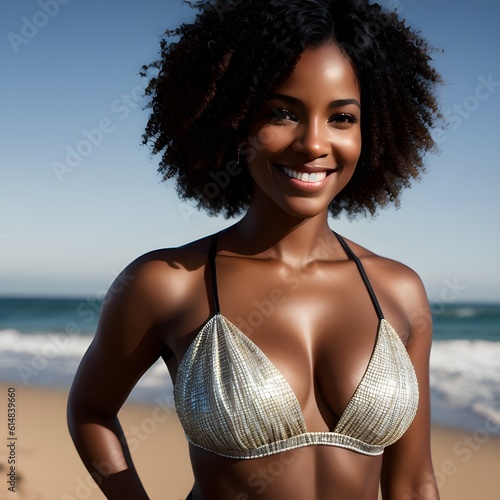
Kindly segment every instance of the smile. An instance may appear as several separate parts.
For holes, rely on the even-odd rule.
[[[318,183],[323,181],[329,175],[338,169],[326,171],[307,172],[299,171],[293,169],[282,165],[277,165],[278,167],[284,174],[293,179],[296,179],[302,182],[307,183]]]

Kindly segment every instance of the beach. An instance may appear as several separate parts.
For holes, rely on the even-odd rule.
[[[25,387],[18,385],[13,386],[16,390],[16,466],[19,477],[15,494],[8,491],[4,473],[5,454],[0,455],[2,474],[0,499],[45,500],[92,500],[105,498],[83,465],[72,442],[67,428],[66,415],[67,390]],[[180,425],[174,412],[159,405],[147,405],[127,402],[120,413],[120,420],[142,481],[152,500],[185,499],[193,484],[189,463],[188,448]],[[1,408],[5,408],[9,385],[0,384]],[[0,415],[1,436],[4,443],[7,437],[5,415]]]
[[[3,298],[0,302],[0,462],[1,470],[0,499],[45,500],[91,500],[104,498],[80,460],[69,435],[66,422],[67,395],[76,370],[95,333],[100,303],[97,299]],[[500,500],[500,304],[438,304],[432,304],[434,335],[430,364],[432,446],[434,465],[442,500]],[[179,500],[185,498],[193,484],[186,441],[174,410],[172,382],[164,363],[160,359],[144,375],[132,391],[119,416],[137,469],[151,500]],[[10,491],[9,459],[15,459],[15,492]]]
[[[3,442],[8,438],[7,432],[5,403],[11,386],[15,389],[15,405],[16,415],[15,434],[17,438],[14,450],[18,476],[15,493],[9,492],[5,474],[5,454],[0,455],[3,475],[0,498],[17,498],[25,500],[91,500],[105,498],[82,464],[68,433],[65,414],[66,410],[67,390],[0,384],[1,406],[4,410],[4,415],[0,416]],[[152,500],[184,500],[192,485],[192,474],[190,470],[187,444],[175,413],[167,405],[127,402],[120,413],[120,419],[141,478]],[[488,423],[474,431],[463,431],[434,426],[432,432],[432,447],[434,464],[442,500],[500,500],[500,439],[488,432]]]

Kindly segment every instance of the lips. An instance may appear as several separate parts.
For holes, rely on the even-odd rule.
[[[297,179],[303,182],[312,183],[320,182],[325,179],[327,175],[327,171],[310,173],[301,172],[285,167],[281,167],[281,169],[288,177]]]
[[[332,174],[339,172],[340,168],[337,166],[336,168],[328,167],[316,164],[279,164],[275,163],[273,165],[282,181],[293,188],[297,192],[308,193],[310,194],[322,192],[329,184],[333,177]]]
[[[313,184],[320,183],[325,180],[327,176],[339,170],[338,168],[332,169],[326,168],[319,166],[315,166],[303,165],[291,167],[286,165],[278,164],[274,164],[278,169],[288,177],[309,184]]]

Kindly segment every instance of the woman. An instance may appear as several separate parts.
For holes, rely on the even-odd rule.
[[[161,356],[172,375],[177,411],[189,442],[195,485],[189,497],[196,500],[231,499],[288,499],[376,500],[380,481],[384,499],[438,499],[430,455],[428,365],[431,336],[431,322],[425,292],[417,274],[403,265],[377,255],[331,231],[327,215],[374,213],[377,208],[398,200],[398,194],[422,169],[422,157],[433,145],[429,130],[439,115],[432,91],[440,78],[430,66],[428,45],[393,14],[363,0],[254,0],[247,2],[196,2],[200,12],[195,21],[169,34],[179,36],[177,43],[162,42],[161,60],[153,64],[160,71],[148,87],[152,111],[144,137],[162,157],[160,168],[166,179],[175,178],[181,197],[194,199],[211,213],[231,216],[246,211],[244,218],[224,231],[178,248],[159,250],[140,257],[124,271],[133,278],[125,288],[106,297],[96,336],[76,375],[69,401],[69,425],[76,447],[108,498],[148,499],[135,470],[117,419],[118,411],[140,376]]]

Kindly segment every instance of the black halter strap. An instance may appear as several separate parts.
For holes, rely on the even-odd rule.
[[[212,292],[214,303],[215,313],[219,315],[220,311],[217,283],[216,265],[215,260],[216,256],[217,246],[218,233],[213,235],[210,246],[208,255],[209,261],[210,271],[212,286]]]
[[[349,259],[354,261],[361,276],[373,304],[379,320],[384,319],[383,313],[373,289],[359,258],[354,253],[345,241],[340,235],[333,231],[347,255]],[[212,238],[208,254],[212,287],[212,292],[215,311],[216,315],[220,313],[220,307],[219,303],[217,281],[216,262],[215,262],[217,247],[218,233],[215,233]]]
[[[350,260],[352,260],[355,262],[360,274],[367,289],[379,319],[380,320],[384,319],[384,316],[376,296],[360,260],[354,253],[345,241],[340,235],[333,231],[333,232],[339,241]]]

